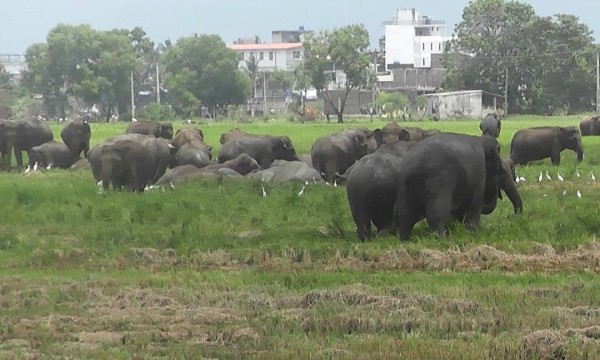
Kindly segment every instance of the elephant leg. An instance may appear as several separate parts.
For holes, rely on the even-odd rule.
[[[482,203],[483,205],[482,199],[478,197],[474,197],[470,204],[468,209],[464,217],[464,223],[466,228],[471,231],[475,231],[478,228],[480,221],[482,210]]]
[[[22,150],[20,149],[15,148],[15,155],[17,166],[19,169],[23,167]]]
[[[446,234],[446,227],[451,219],[452,199],[452,194],[450,191],[446,192],[441,191],[436,194],[434,193],[432,199],[426,204],[426,220],[431,230],[436,232],[440,237],[444,237]]]
[[[325,172],[324,179],[329,184],[333,185],[335,181],[335,174],[337,170],[337,167],[334,161],[327,161],[324,168],[324,174]]]
[[[551,159],[552,164],[556,166],[559,166],[560,164],[560,149],[554,147],[552,150]]]
[[[401,241],[407,241],[414,226],[419,220],[419,215],[410,205],[404,198],[398,198],[395,204],[394,209],[394,213],[396,221],[397,233]]]

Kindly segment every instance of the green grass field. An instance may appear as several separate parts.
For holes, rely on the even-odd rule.
[[[219,185],[214,180],[180,185],[176,189],[139,194],[111,193],[100,195],[90,172],[53,171],[32,174],[0,173],[0,358],[90,358],[113,359],[187,358],[326,359],[557,359],[600,358],[600,230],[599,185],[589,175],[595,171],[600,182],[600,138],[586,137],[584,163],[577,165],[575,153],[564,150],[560,167],[551,167],[549,159],[516,169],[527,181],[519,185],[525,213],[515,216],[506,197],[493,214],[483,217],[479,232],[471,233],[455,225],[446,239],[435,238],[424,223],[417,224],[410,241],[402,244],[393,236],[360,243],[355,235],[344,188],[311,184],[299,198],[300,184],[266,184],[267,198],[262,198],[260,182],[227,180]],[[263,122],[248,124],[220,123],[200,126],[217,154],[220,134],[236,126],[256,134],[290,135],[299,154],[308,153],[315,138],[351,126],[381,127],[386,124],[354,121],[346,124]],[[513,133],[520,128],[548,125],[578,125],[580,117],[519,117],[504,121],[500,142],[505,156]],[[413,126],[479,135],[478,122],[409,123]],[[92,144],[125,130],[125,124],[92,124]],[[548,172],[554,180],[537,183],[539,172]],[[555,180],[558,170],[566,182]],[[55,126],[56,139],[61,127]]]

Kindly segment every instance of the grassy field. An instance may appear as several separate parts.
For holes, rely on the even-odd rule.
[[[300,184],[266,184],[267,197],[261,197],[261,184],[253,181],[205,181],[143,194],[111,193],[100,195],[89,172],[52,171],[32,174],[0,173],[0,358],[90,358],[113,359],[187,358],[326,359],[529,359],[600,358],[600,243],[599,184],[591,179],[591,171],[600,178],[600,138],[585,137],[585,160],[577,166],[574,152],[563,151],[561,167],[551,167],[549,159],[516,170],[528,180],[518,185],[524,202],[524,213],[516,217],[506,197],[493,214],[483,217],[480,230],[474,234],[454,225],[448,238],[435,238],[424,223],[417,225],[409,242],[401,243],[393,236],[360,243],[355,235],[344,188],[311,184],[299,198]],[[243,124],[221,123],[200,126],[217,154],[220,134],[236,126],[253,133],[290,135],[299,154],[308,153],[315,138],[351,126],[382,127],[385,122],[355,122],[344,124],[296,124],[283,122]],[[500,140],[506,156],[513,133],[520,128],[547,125],[578,125],[579,117],[520,117],[504,121]],[[410,125],[478,135],[478,122],[410,123]],[[124,124],[93,124],[92,144],[125,130]],[[537,182],[538,173],[548,171],[553,180]],[[558,170],[566,182],[555,180]]]

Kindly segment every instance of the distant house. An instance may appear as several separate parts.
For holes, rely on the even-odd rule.
[[[27,69],[27,64],[24,55],[20,54],[0,54],[0,63],[8,73],[13,81],[19,81],[21,78],[21,72]]]
[[[293,71],[301,64],[304,58],[304,48],[301,42],[295,43],[247,44],[248,43],[227,45],[229,48],[240,54],[240,65],[245,67],[245,62],[251,60],[252,56],[258,63],[258,72],[271,72],[276,70]]]
[[[426,112],[427,116],[436,120],[461,119],[479,119],[483,118],[484,113],[496,111],[497,99],[502,97],[499,95],[493,94],[479,90],[467,90],[463,91],[443,92],[424,95],[427,99]],[[484,108],[484,104],[492,107]]]

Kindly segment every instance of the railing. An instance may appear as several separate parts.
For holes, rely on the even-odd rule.
[[[443,20],[390,20],[392,21],[388,21],[382,22],[382,25],[415,25],[419,26],[440,25],[444,25],[447,23]]]

